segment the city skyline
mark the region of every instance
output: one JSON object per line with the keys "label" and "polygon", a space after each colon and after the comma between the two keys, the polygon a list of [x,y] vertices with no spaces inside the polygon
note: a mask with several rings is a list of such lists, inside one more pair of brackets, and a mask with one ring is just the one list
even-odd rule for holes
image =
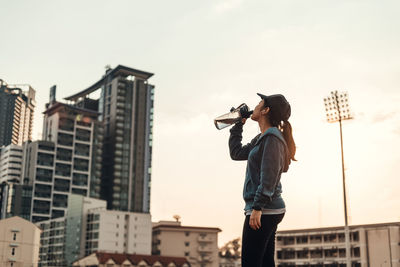
{"label": "city skyline", "polygon": [[[217,131],[213,124],[213,119],[245,101],[252,109],[259,100],[255,93],[283,93],[292,105],[291,121],[298,152],[288,172],[282,179],[283,195],[287,205],[287,212],[279,230],[343,225],[339,135],[338,125],[326,123],[323,98],[333,90],[347,91],[355,118],[344,123],[344,150],[349,201],[350,224],[399,221],[400,198],[396,191],[399,185],[397,169],[400,128],[398,63],[400,55],[398,51],[400,24],[394,11],[400,7],[396,1],[387,1],[383,4],[372,1],[337,1],[333,3],[313,1],[251,2],[234,0],[226,1],[191,3],[180,1],[157,4],[121,1],[119,6],[105,2],[72,2],[58,5],[49,1],[38,3],[24,2],[24,7],[32,11],[25,15],[29,25],[14,19],[22,5],[15,3],[2,4],[6,13],[0,20],[0,28],[11,42],[2,43],[0,78],[10,83],[29,83],[36,91],[36,106],[33,139],[39,139],[42,120],[41,115],[48,100],[48,89],[57,83],[59,100],[89,86],[105,72],[104,66],[110,64],[113,68],[120,64],[150,71],[156,74],[150,81],[157,86],[154,103],[154,127],[152,188],[150,209],[154,221],[169,219],[175,214],[181,215],[183,225],[215,226],[223,229],[219,236],[219,246],[241,235],[244,218],[241,192],[244,180],[245,164],[230,161],[228,150],[228,129]],[[244,141],[249,141],[260,129],[249,119],[244,128]],[[29,37],[29,45],[23,41]]]}

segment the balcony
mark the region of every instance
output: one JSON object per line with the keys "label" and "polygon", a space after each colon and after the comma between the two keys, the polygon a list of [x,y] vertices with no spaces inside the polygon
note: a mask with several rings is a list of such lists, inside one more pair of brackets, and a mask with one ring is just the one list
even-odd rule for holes
{"label": "balcony", "polygon": [[119,122],[123,122],[124,121],[124,117],[122,116],[116,116],[116,121]]}
{"label": "balcony", "polygon": [[209,246],[199,246],[197,249],[198,252],[203,253],[211,253],[215,250]]}
{"label": "balcony", "polygon": [[52,167],[54,162],[54,156],[51,154],[47,154],[39,152],[38,155],[37,160],[37,164],[41,166],[45,166]]}
{"label": "balcony", "polygon": [[117,86],[119,92],[120,89],[124,90],[125,86],[126,86],[124,82],[125,81],[120,80],[120,82],[119,80]]}
{"label": "balcony", "polygon": [[75,155],[84,156],[88,157],[90,154],[90,146],[88,145],[76,143],[75,146],[75,152],[74,150]]}
{"label": "balcony", "polygon": [[74,120],[66,118],[60,118],[59,123],[59,128],[60,130],[69,131],[73,132],[74,130]]}
{"label": "balcony", "polygon": [[59,145],[68,146],[72,146],[73,144],[73,135],[71,135],[63,133],[58,133],[58,138],[57,142]]}
{"label": "balcony", "polygon": [[87,191],[86,189],[78,188],[72,188],[72,194],[82,195],[83,196],[87,196]]}
{"label": "balcony", "polygon": [[91,132],[87,130],[79,129],[78,130],[77,128],[76,133],[75,139],[79,141],[90,142],[91,134]]}
{"label": "balcony", "polygon": [[60,176],[70,177],[71,173],[71,165],[59,163],[56,163],[55,174],[55,175]]}
{"label": "balcony", "polygon": [[70,186],[70,181],[65,179],[55,179],[54,185],[54,189],[55,191],[64,192],[69,192]]}
{"label": "balcony", "polygon": [[88,182],[88,175],[76,173],[73,173],[73,175],[72,184],[78,186],[87,186]]}
{"label": "balcony", "polygon": [[210,256],[198,256],[197,260],[201,263],[211,263],[212,261],[212,257]]}
{"label": "balcony", "polygon": [[91,123],[86,122],[82,121],[77,121],[77,125],[79,126],[86,127],[90,128],[91,127]]}
{"label": "balcony", "polygon": [[52,189],[51,190],[51,185],[37,184],[36,182],[34,192],[34,196],[36,197],[43,198],[49,198],[51,197],[51,193]]}
{"label": "balcony", "polygon": [[198,238],[198,242],[212,242],[215,240],[210,236],[203,236],[205,237],[199,236]]}
{"label": "balcony", "polygon": [[39,141],[39,145],[38,146],[39,150],[52,151],[54,151],[54,143],[50,142],[43,141]]}
{"label": "balcony", "polygon": [[74,170],[82,171],[86,171],[85,172],[89,170],[89,162],[88,160],[75,158],[74,161]]}
{"label": "balcony", "polygon": [[124,131],[121,129],[117,129],[116,131],[116,135],[119,136],[123,136],[124,135]]}
{"label": "balcony", "polygon": [[33,213],[42,214],[49,214],[50,212],[50,202],[48,201],[38,200],[34,200],[33,207]]}
{"label": "balcony", "polygon": [[57,160],[68,161],[69,163],[72,159],[72,150],[69,149],[57,148],[57,157],[56,155]]}
{"label": "balcony", "polygon": [[66,208],[68,205],[68,196],[66,195],[54,194],[53,197],[53,207],[57,207]]}

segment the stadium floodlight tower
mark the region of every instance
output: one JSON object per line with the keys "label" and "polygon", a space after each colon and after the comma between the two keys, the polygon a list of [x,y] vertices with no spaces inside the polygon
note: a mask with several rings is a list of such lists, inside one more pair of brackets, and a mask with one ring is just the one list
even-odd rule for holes
{"label": "stadium floodlight tower", "polygon": [[344,92],[332,91],[330,95],[324,98],[325,107],[327,119],[328,122],[331,123],[339,122],[340,130],[341,157],[342,163],[342,175],[343,189],[344,207],[345,229],[346,256],[346,263],[347,267],[351,267],[351,257],[350,236],[350,232],[348,222],[348,214],[346,193],[345,176],[343,145],[342,124],[342,120],[348,120],[353,118],[350,110],[348,98],[348,93]]}

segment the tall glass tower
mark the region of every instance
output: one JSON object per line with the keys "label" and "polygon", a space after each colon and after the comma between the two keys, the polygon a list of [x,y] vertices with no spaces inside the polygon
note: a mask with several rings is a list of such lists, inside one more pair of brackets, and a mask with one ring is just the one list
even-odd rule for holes
{"label": "tall glass tower", "polygon": [[88,98],[91,93],[99,92],[98,106],[99,118],[103,125],[104,132],[101,189],[100,198],[107,200],[107,209],[150,213],[150,192],[152,148],[153,105],[154,95],[154,86],[148,83],[148,79],[154,74],[120,65],[119,65],[113,69],[108,69],[101,79],[88,88],[65,99],[74,102],[80,102]]}
{"label": "tall glass tower", "polygon": [[35,91],[30,85],[8,85],[7,83],[0,79],[0,146],[12,144],[21,146],[25,142],[32,139],[33,116],[36,104],[35,99]]}

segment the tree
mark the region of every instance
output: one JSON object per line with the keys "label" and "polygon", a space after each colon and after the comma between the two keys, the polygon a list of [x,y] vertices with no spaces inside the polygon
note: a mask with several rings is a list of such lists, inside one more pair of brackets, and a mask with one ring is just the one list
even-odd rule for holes
{"label": "tree", "polygon": [[222,247],[219,249],[219,253],[220,257],[227,258],[237,259],[241,257],[241,241],[239,237],[228,242]]}

